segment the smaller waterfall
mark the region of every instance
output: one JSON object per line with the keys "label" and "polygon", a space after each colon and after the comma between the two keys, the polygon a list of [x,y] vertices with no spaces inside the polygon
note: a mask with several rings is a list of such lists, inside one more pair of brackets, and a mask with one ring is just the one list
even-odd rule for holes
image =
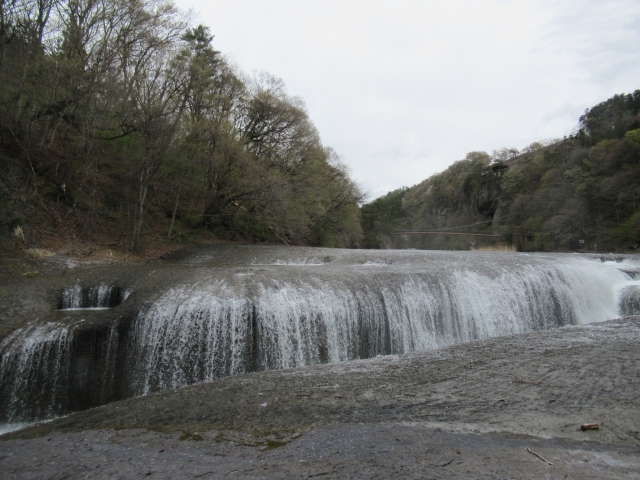
{"label": "smaller waterfall", "polygon": [[640,315],[640,281],[635,281],[620,288],[620,306],[621,314],[625,316]]}
{"label": "smaller waterfall", "polygon": [[116,368],[120,343],[119,322],[114,322],[106,328],[81,328],[85,325],[82,320],[71,325],[54,322],[29,325],[14,332],[0,343],[0,421],[11,423],[46,419],[110,402],[116,399]]}
{"label": "smaller waterfall", "polygon": [[640,315],[640,272],[635,263],[625,260],[618,261],[606,259],[601,260],[606,265],[621,271],[627,274],[629,278],[623,282],[619,282],[614,285],[614,293],[616,298],[616,302],[619,306],[620,311],[620,315],[625,316]]}
{"label": "smaller waterfall", "polygon": [[101,384],[99,399],[99,404],[107,403],[114,394],[116,387],[116,367],[118,360],[118,349],[120,345],[120,334],[119,329],[120,325],[117,320],[109,327],[104,358],[100,369],[102,373]]}
{"label": "smaller waterfall", "polygon": [[80,285],[75,285],[74,287],[65,289],[62,294],[59,306],[59,310],[88,309],[103,309],[112,308],[124,302],[128,296],[130,292],[126,289],[110,285],[102,284],[94,287],[83,287]]}
{"label": "smaller waterfall", "polygon": [[26,419],[40,419],[49,418],[63,411],[64,397],[69,377],[71,342],[72,337],[67,326],[53,322],[39,325],[32,325],[19,329],[3,340],[0,344],[0,417],[9,422],[16,422]]}

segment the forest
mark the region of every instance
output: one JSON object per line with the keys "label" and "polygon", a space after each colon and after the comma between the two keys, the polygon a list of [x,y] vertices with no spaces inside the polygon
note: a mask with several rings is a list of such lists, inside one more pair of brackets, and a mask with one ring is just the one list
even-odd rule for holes
{"label": "forest", "polygon": [[[505,148],[491,152],[471,152],[445,170],[410,188],[399,189],[362,206],[363,247],[373,248],[469,249],[486,248],[512,248],[522,251],[630,251],[640,247],[640,89],[630,94],[619,94],[587,110],[579,119],[575,132],[562,139],[533,143],[521,151],[514,148]],[[430,234],[396,234],[402,231],[422,231]],[[492,236],[453,235],[452,233],[472,233]]]}
{"label": "forest", "polygon": [[301,99],[288,93],[283,81],[264,71],[248,75],[214,49],[214,36],[208,27],[196,24],[167,0],[0,0],[0,240],[5,245],[55,247],[55,243],[82,242],[130,252],[144,251],[159,242],[179,245],[214,241],[357,248],[475,249],[504,246],[524,251],[627,250],[640,246],[640,91],[617,95],[585,111],[572,134],[562,139],[535,142],[523,149],[505,148],[491,152],[471,152],[445,170],[412,187],[399,189],[369,203],[336,152],[322,143]]}
{"label": "forest", "polygon": [[193,24],[188,16],[166,0],[1,0],[0,5],[0,220],[5,238],[12,235],[26,244],[41,244],[63,236],[136,252],[157,239],[180,243],[211,239],[353,248],[361,243],[360,205],[365,197],[336,153],[322,143],[301,99],[288,94],[282,81],[266,72],[246,75],[214,48],[213,35],[206,26]]}

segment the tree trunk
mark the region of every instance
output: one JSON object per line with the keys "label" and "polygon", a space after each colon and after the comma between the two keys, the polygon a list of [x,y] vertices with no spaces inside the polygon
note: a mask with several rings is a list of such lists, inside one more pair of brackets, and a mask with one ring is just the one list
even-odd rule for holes
{"label": "tree trunk", "polygon": [[146,198],[148,190],[150,173],[149,170],[149,166],[148,162],[145,162],[140,175],[139,194],[139,198],[136,215],[134,217],[133,233],[132,237],[131,250],[134,251],[138,249],[144,215],[146,208]]}
{"label": "tree trunk", "polygon": [[181,189],[179,189],[176,197],[176,201],[172,212],[172,217],[167,237],[169,239],[171,239],[171,235],[174,224],[175,219],[179,202],[179,198]]}

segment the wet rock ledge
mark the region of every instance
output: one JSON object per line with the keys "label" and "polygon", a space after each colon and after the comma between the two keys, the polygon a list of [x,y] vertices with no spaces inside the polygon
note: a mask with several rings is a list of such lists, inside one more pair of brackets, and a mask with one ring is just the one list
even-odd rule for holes
{"label": "wet rock ledge", "polygon": [[[600,323],[478,341],[433,351],[279,371],[253,373],[113,403],[62,418],[0,437],[0,469],[6,478],[118,477],[185,478],[307,478],[317,476],[325,478],[442,478],[471,475],[476,478],[513,477],[527,478],[575,476],[582,478],[639,478],[640,468],[640,316]],[[598,422],[600,430],[581,432],[581,423]]]}

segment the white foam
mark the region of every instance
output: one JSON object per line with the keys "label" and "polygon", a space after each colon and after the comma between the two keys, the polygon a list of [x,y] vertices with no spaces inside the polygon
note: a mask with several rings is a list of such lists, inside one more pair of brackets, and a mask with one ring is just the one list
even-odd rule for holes
{"label": "white foam", "polygon": [[[296,269],[264,268],[256,275],[240,271],[207,272],[189,284],[175,285],[138,313],[129,338],[119,339],[117,325],[113,325],[109,335],[102,385],[113,386],[118,342],[126,341],[129,369],[126,373],[132,391],[138,395],[258,369],[276,369],[433,349],[470,340],[568,325],[591,323],[619,317],[622,299],[640,288],[640,280],[633,280],[634,272],[640,272],[638,261],[603,262],[576,255],[509,255],[449,252],[391,252],[388,259],[356,252],[351,263],[334,262],[321,269]],[[66,324],[28,324],[0,342],[0,384],[7,399],[5,417],[12,425],[22,420],[23,403],[43,401],[34,418],[46,418],[63,409],[63,394],[67,385],[73,329]],[[310,266],[293,257],[285,266]],[[363,265],[387,266],[382,269],[359,268]],[[637,309],[635,296],[628,303],[630,309]]]}
{"label": "white foam", "polygon": [[4,424],[0,424],[0,436],[5,434],[8,433],[20,430],[27,427],[28,426],[33,424],[31,423],[8,423]]}
{"label": "white foam", "polygon": [[[564,256],[561,261],[544,259],[530,264],[453,263],[450,270],[399,272],[393,277],[361,276],[355,281],[351,278],[355,264],[325,278],[301,276],[287,280],[248,279],[242,284],[230,284],[223,278],[171,289],[138,317],[135,330],[135,343],[140,356],[136,375],[138,392],[142,394],[243,372],[253,368],[278,369],[327,362],[337,362],[380,354],[397,354],[436,348],[475,339],[550,328],[570,324],[584,324],[619,317],[619,290],[633,282],[625,271],[585,258]],[[385,263],[391,273],[396,266]]]}

